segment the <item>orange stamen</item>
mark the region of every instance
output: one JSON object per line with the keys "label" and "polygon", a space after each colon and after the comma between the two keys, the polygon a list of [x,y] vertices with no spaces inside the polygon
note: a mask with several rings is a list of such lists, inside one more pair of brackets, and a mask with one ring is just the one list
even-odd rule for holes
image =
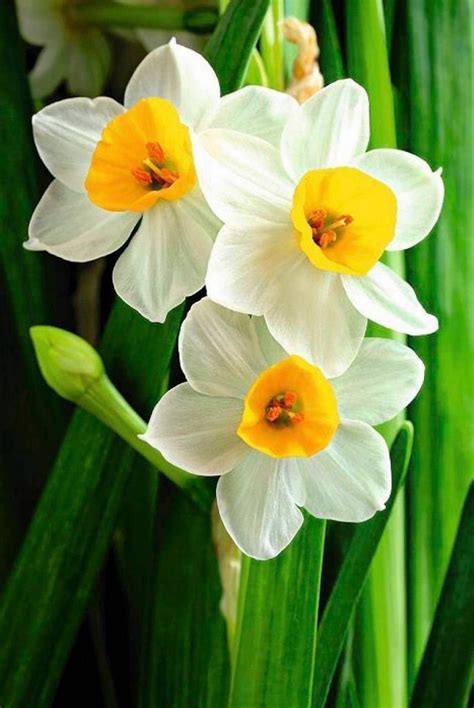
{"label": "orange stamen", "polygon": [[132,175],[140,182],[146,185],[150,185],[152,182],[152,178],[151,174],[142,168],[135,168],[131,170]]}
{"label": "orange stamen", "polygon": [[160,163],[163,163],[165,160],[165,156],[162,146],[157,142],[149,142],[145,145],[150,158],[155,160]]}
{"label": "orange stamen", "polygon": [[312,231],[312,237],[315,244],[324,249],[336,242],[338,235],[335,230],[349,225],[353,221],[353,217],[349,215],[342,215],[337,219],[331,223],[325,224],[327,213],[324,209],[313,210],[307,218],[307,221]]}
{"label": "orange stamen", "polygon": [[276,421],[279,417],[282,411],[282,407],[278,406],[271,405],[267,407],[265,415],[266,419],[270,422],[272,422]]}
{"label": "orange stamen", "polygon": [[297,395],[293,392],[288,391],[284,393],[283,399],[283,403],[285,408],[289,408],[295,404],[297,399]]}
{"label": "orange stamen", "polygon": [[287,391],[278,395],[271,399],[265,410],[265,419],[271,423],[293,424],[301,422],[303,419],[303,414],[293,411],[293,407],[297,402],[298,398],[297,394],[291,391]]}

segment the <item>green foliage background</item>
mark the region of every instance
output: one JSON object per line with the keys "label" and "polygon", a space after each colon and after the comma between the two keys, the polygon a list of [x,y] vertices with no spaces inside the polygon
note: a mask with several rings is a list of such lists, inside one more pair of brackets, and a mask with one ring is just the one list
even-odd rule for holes
{"label": "green foliage background", "polygon": [[[424,389],[408,412],[409,423],[397,420],[382,429],[391,446],[395,490],[385,511],[357,528],[308,518],[294,543],[278,558],[264,563],[243,558],[236,631],[229,639],[219,605],[221,590],[209,516],[99,422],[81,409],[74,412],[47,388],[39,375],[29,337],[30,325],[45,323],[74,329],[70,296],[76,274],[71,264],[21,249],[44,176],[37,163],[29,122],[33,109],[28,89],[24,45],[18,34],[13,0],[0,4],[0,135],[2,143],[0,213],[1,320],[2,440],[0,458],[0,706],[22,708],[70,705],[86,683],[98,706],[274,708],[341,707],[466,706],[470,686],[474,637],[473,496],[467,492],[473,476],[474,310],[472,71],[473,5],[467,0],[353,0],[349,1],[231,0],[205,49],[226,94],[248,81],[283,88],[295,52],[281,42],[277,23],[287,14],[311,20],[318,32],[321,67],[326,83],[349,75],[365,85],[371,98],[372,147],[398,146],[423,156],[434,169],[442,165],[447,196],[439,224],[427,240],[389,264],[410,279],[424,304],[440,318],[440,332],[409,341],[428,366]],[[145,419],[176,368],[173,350],[184,307],[172,311],[164,325],[151,325],[120,301],[104,309],[110,310],[100,347],[109,375]],[[142,363],[153,360],[153,380]]]}

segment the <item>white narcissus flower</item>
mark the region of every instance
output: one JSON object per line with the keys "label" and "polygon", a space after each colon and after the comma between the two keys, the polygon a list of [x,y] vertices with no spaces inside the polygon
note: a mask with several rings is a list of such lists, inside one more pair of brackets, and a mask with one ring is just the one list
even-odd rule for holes
{"label": "white narcissus flower", "polygon": [[203,286],[211,248],[220,225],[208,206],[199,187],[194,164],[191,133],[204,134],[211,128],[220,127],[237,136],[232,129],[245,131],[278,142],[286,118],[295,106],[294,98],[252,86],[220,99],[219,81],[212,68],[202,56],[173,42],[150,53],[137,68],[125,91],[125,108],[110,98],[71,98],[49,105],[34,116],[33,125],[35,142],[41,157],[55,179],[42,198],[31,219],[27,249],[42,250],[71,261],[89,261],[119,249],[138,225],[130,244],[117,261],[113,274],[115,289],[124,300],[151,321],[163,321],[170,310]]}
{"label": "white narcissus flower", "polygon": [[210,261],[206,283],[210,298],[234,310],[264,316],[270,331],[287,351],[321,363],[332,377],[342,372],[354,358],[363,339],[367,318],[392,329],[416,336],[437,330],[437,319],[424,311],[411,287],[379,260],[385,250],[396,251],[415,245],[429,233],[438,218],[443,200],[443,185],[439,171],[434,173],[422,159],[400,150],[382,149],[365,152],[369,138],[369,106],[366,91],[349,79],[328,86],[293,111],[283,131],[280,150],[250,136],[240,135],[237,139],[226,130],[214,131],[195,139],[195,159],[201,187],[215,213],[225,224],[217,238]]}
{"label": "white narcissus flower", "polygon": [[155,407],[143,439],[161,452],[168,461],[198,475],[221,475],[217,487],[217,500],[220,513],[227,530],[241,550],[256,559],[267,559],[275,556],[288,545],[302,524],[301,506],[315,517],[354,522],[363,521],[384,507],[391,490],[390,459],[385,441],[371,426],[390,420],[414,398],[422,383],[425,368],[416,354],[404,345],[390,340],[373,338],[364,340],[352,366],[335,378],[297,355],[290,356],[270,335],[263,318],[253,318],[226,309],[205,298],[192,307],[182,327],[179,343],[181,365],[188,381],[169,391]]}

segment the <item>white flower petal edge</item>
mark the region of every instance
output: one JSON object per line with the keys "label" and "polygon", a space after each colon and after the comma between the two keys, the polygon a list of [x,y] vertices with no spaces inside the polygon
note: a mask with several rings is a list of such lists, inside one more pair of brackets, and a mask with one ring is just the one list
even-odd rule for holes
{"label": "white flower petal edge", "polygon": [[292,466],[285,460],[278,460],[256,452],[251,452],[230,472],[219,479],[216,492],[219,511],[226,528],[238,547],[249,556],[261,560],[265,560],[275,557],[290,543],[302,525],[303,517],[291,496],[287,468]]}
{"label": "white flower petal edge", "polygon": [[277,149],[260,138],[241,134],[233,130],[213,129],[193,136],[193,150],[196,169],[200,185],[207,200],[215,214],[227,225],[241,229],[251,227],[258,223],[289,224],[293,186],[286,175]]}
{"label": "white flower petal edge", "polygon": [[37,113],[33,118],[33,128],[35,143],[41,158],[51,173],[68,187],[77,192],[84,192],[84,181],[90,165],[91,157],[105,125],[125,109],[111,98],[100,97],[92,100],[87,98],[70,98],[51,104]]}
{"label": "white flower petal edge", "polygon": [[413,400],[421,388],[424,376],[424,365],[420,358],[409,348],[397,342],[378,338],[368,338],[363,341],[356,358],[348,370],[338,377],[331,379],[331,384],[335,390],[341,417],[359,420],[371,425],[377,425],[393,418]]}
{"label": "white flower petal edge", "polygon": [[208,62],[196,52],[177,44],[173,39],[169,44],[154,50],[138,66],[130,80],[125,92],[125,106],[130,107],[144,97],[156,96],[169,100],[176,106],[184,123],[197,130],[208,112],[213,110],[220,97],[220,88],[216,74]]}
{"label": "white flower petal edge", "polygon": [[311,458],[298,458],[298,465],[302,478],[305,496],[301,503],[313,516],[339,521],[360,522],[372,517],[377,511],[383,509],[391,491],[391,468],[388,448],[381,435],[364,423],[350,420],[343,420],[328,448]]}
{"label": "white flower petal edge", "polygon": [[306,171],[323,167],[346,165],[358,154],[365,152],[368,144],[370,132],[369,121],[369,103],[366,91],[352,80],[348,79],[332,83],[302,104],[297,111],[292,112],[283,132],[281,145],[283,161],[289,175],[297,182]]}
{"label": "white flower petal edge", "polygon": [[187,380],[196,391],[207,395],[235,397],[243,399],[257,376],[267,365],[260,348],[254,322],[249,317],[245,317],[213,303],[206,298],[192,307],[181,328],[179,342],[180,362]]}
{"label": "white flower petal edge", "polygon": [[218,103],[213,114],[209,114],[205,125],[200,129],[229,129],[260,138],[279,148],[283,128],[292,111],[298,108],[298,103],[294,98],[284,93],[267,88],[256,86],[247,86],[239,90],[225,96]]}
{"label": "white flower petal edge", "polygon": [[194,474],[215,476],[227,473],[237,465],[248,453],[248,448],[236,433],[242,411],[242,402],[234,398],[215,397],[205,396],[194,391],[189,384],[185,383],[177,386],[165,394],[153,411],[147,430],[140,438],[159,450],[169,462]]}
{"label": "white flower petal edge", "polygon": [[437,221],[442,207],[444,196],[444,187],[440,171],[433,172],[425,161],[414,155],[400,150],[390,149],[380,149],[370,151],[355,158],[352,163],[356,167],[385,183],[393,190],[397,200],[397,220],[395,237],[386,249],[390,251],[406,249],[417,244],[427,236]]}
{"label": "white flower petal edge", "polygon": [[208,38],[206,35],[198,35],[185,30],[172,32],[165,30],[159,30],[140,28],[135,28],[134,33],[147,51],[150,52],[168,43],[175,37],[177,43],[202,54],[202,52]]}
{"label": "white flower petal edge", "polygon": [[364,336],[367,322],[347,297],[339,275],[315,269],[305,258],[291,273],[284,286],[291,289],[285,298],[275,299],[275,305],[264,314],[270,332],[288,353],[297,354],[320,367],[327,377],[338,376],[346,370],[355,358]]}
{"label": "white flower petal edge", "polygon": [[150,321],[163,323],[169,311],[183,301],[185,297],[198,291],[204,284],[207,265],[213,242],[207,224],[215,218],[199,195],[198,189],[175,202],[163,202],[144,213],[140,227],[127,248],[117,261],[113,273],[113,281],[116,291],[121,298]]}
{"label": "white flower petal edge", "polygon": [[29,74],[29,81],[32,94],[34,98],[39,99],[44,97],[50,95],[66,76],[68,65],[68,48],[66,39],[59,35],[57,40],[46,45],[41,51],[32,70]]}
{"label": "white flower petal edge", "polygon": [[51,254],[75,262],[86,262],[109,254],[121,247],[129,237],[140,217],[136,212],[110,212],[99,208],[92,204],[85,194],[80,194],[69,189],[57,180],[54,180],[43,195],[33,214],[29,227],[29,240],[23,244],[27,250],[45,250]]}
{"label": "white flower petal edge", "polygon": [[411,335],[419,335],[432,333],[438,329],[438,322],[436,317],[427,313],[419,302],[413,288],[388,267],[379,262],[374,267],[365,277],[341,276],[343,285],[348,297],[359,312],[369,319],[391,329]]}

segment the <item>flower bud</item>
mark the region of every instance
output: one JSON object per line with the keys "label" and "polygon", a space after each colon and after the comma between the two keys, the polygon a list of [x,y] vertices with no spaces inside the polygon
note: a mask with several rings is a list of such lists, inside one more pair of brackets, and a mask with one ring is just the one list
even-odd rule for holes
{"label": "flower bud", "polygon": [[68,331],[49,326],[35,326],[30,329],[30,333],[41,372],[44,378],[51,388],[62,397],[74,402],[79,402],[90,387],[104,376],[104,368],[102,360],[93,347],[80,337]]}

